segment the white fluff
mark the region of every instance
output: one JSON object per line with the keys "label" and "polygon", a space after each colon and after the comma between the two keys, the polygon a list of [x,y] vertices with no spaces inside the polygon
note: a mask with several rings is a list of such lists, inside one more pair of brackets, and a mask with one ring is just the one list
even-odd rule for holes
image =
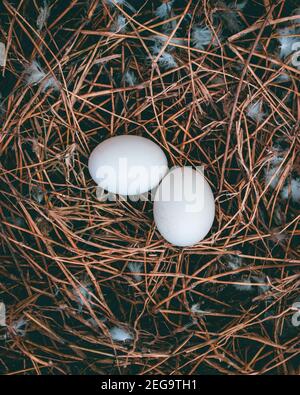
{"label": "white fluff", "polygon": [[126,30],[127,21],[125,17],[122,15],[118,15],[118,16],[111,29],[111,31],[118,32],[125,32]]}
{"label": "white fluff", "polygon": [[278,225],[282,225],[283,223],[284,216],[282,211],[280,207],[278,205],[274,210],[274,219],[276,224]]}
{"label": "white fluff", "polygon": [[241,29],[241,22],[240,17],[238,12],[243,10],[247,3],[247,0],[244,1],[240,3],[234,2],[227,4],[225,2],[221,1],[218,2],[218,6],[225,9],[219,13],[220,18],[222,19],[224,24],[228,30],[234,33],[240,31]]}
{"label": "white fluff", "polygon": [[135,86],[137,83],[137,78],[134,73],[130,70],[129,70],[125,72],[124,77],[125,83],[130,86]]}
{"label": "white fluff", "polygon": [[[170,41],[169,38],[170,37],[158,35],[156,35],[152,37],[155,42],[154,48],[155,47],[160,47],[166,43],[169,39],[168,45],[168,46],[177,45],[184,45],[185,43],[185,42],[182,38],[172,37]],[[166,35],[170,34],[166,32]],[[174,46],[173,47],[174,49]]]}
{"label": "white fluff", "polygon": [[192,43],[194,47],[203,50],[205,46],[207,46],[212,42],[213,34],[212,36],[212,31],[206,26],[197,26],[199,27],[194,27],[192,33]]}
{"label": "white fluff", "polygon": [[36,61],[33,61],[27,68],[25,72],[26,74],[26,80],[28,85],[34,85],[39,83],[44,79],[46,75],[43,71],[39,65]]}
{"label": "white fluff", "polygon": [[280,58],[284,59],[288,56],[292,54],[296,49],[297,43],[299,43],[300,39],[299,37],[295,36],[296,35],[296,31],[294,27],[284,27],[286,28],[278,29],[277,32],[279,36],[278,38],[280,50],[280,55],[279,53]]}
{"label": "white fluff", "polygon": [[38,203],[42,203],[43,199],[44,201],[45,194],[43,189],[39,186],[33,186],[31,190],[31,195],[34,200]]}
{"label": "white fluff", "polygon": [[[276,150],[275,153],[276,153],[269,162],[265,170],[265,183],[270,185],[272,189],[276,188],[284,171],[283,167],[280,167],[284,159],[283,155],[281,150]],[[295,203],[300,203],[300,177],[290,177],[285,180],[283,184],[282,191],[281,189],[280,195],[283,200],[288,200],[290,197]]]}
{"label": "white fluff", "polygon": [[52,88],[56,91],[60,89],[58,82],[55,78],[51,76],[47,76],[47,75],[42,69],[40,65],[36,61],[32,61],[32,62],[25,70],[26,79],[27,85],[29,85],[33,86],[39,84],[41,84],[42,88],[42,92],[45,92],[47,89]]}
{"label": "white fluff", "polygon": [[279,182],[283,170],[281,167],[279,170],[279,168],[281,164],[284,159],[281,155],[277,155],[273,157],[272,158],[268,164],[267,168],[265,170],[265,183],[270,185],[273,189],[275,189]]}
{"label": "white fluff", "polygon": [[123,0],[105,0],[106,4],[111,7],[115,7],[116,5],[121,6],[125,6],[129,8],[132,12],[134,12],[136,11],[134,7],[131,6],[127,1]]}
{"label": "white fluff", "polygon": [[15,335],[19,336],[24,337],[26,333],[26,327],[27,321],[22,318],[18,320],[11,325],[11,330]]}
{"label": "white fluff", "polygon": [[242,26],[239,17],[236,13],[232,12],[225,12],[222,16],[224,23],[228,29],[230,31],[233,33],[239,32],[240,31]]}
{"label": "white fluff", "polygon": [[106,3],[111,6],[119,5],[123,5],[127,3],[126,2],[125,0],[105,0]]}
{"label": "white fluff", "polygon": [[133,339],[133,336],[129,332],[122,328],[116,327],[114,327],[109,330],[112,340],[117,341],[123,342],[128,341]]}
{"label": "white fluff", "polygon": [[249,0],[244,0],[244,1],[239,3],[239,2],[236,1],[228,4],[228,7],[231,9],[236,10],[240,10],[240,11],[244,9],[248,1]]}
{"label": "white fluff", "polygon": [[297,8],[293,11],[293,15],[299,15],[299,18],[292,21],[293,24],[300,24],[300,7],[298,8]]}
{"label": "white fluff", "polygon": [[81,313],[83,308],[85,304],[85,303],[82,298],[82,297],[89,302],[91,301],[91,295],[92,285],[90,282],[84,281],[82,284],[75,289],[73,291],[73,295],[75,296],[78,306],[79,313],[80,311]]}
{"label": "white fluff", "polygon": [[290,78],[289,74],[283,71],[283,72],[280,73],[274,80],[274,82],[283,83],[290,81]]}
{"label": "white fluff", "polygon": [[252,277],[253,281],[253,283],[257,283],[262,284],[258,286],[254,286],[258,288],[258,292],[262,294],[263,293],[267,292],[270,288],[270,286],[271,285],[267,284],[267,279],[263,274],[263,277],[255,276]]}
{"label": "white fluff", "polygon": [[0,42],[0,66],[3,67],[5,66],[5,60],[6,62],[5,56],[6,48],[4,43],[2,42]]}
{"label": "white fluff", "polygon": [[168,19],[170,16],[172,9],[172,7],[174,0],[170,0],[172,1],[165,2],[158,7],[155,12],[155,15],[161,19]]}
{"label": "white fluff", "polygon": [[251,291],[253,287],[252,287],[250,279],[243,279],[239,282],[245,283],[243,284],[234,284],[234,286],[237,290],[242,291]]}
{"label": "white fluff", "polygon": [[171,69],[177,67],[177,63],[174,58],[170,53],[164,52],[160,57],[158,60],[158,64],[163,68],[167,69]]}
{"label": "white fluff", "polygon": [[262,111],[262,102],[261,100],[257,100],[257,101],[250,104],[247,108],[247,115],[252,119],[258,123],[260,123],[264,118],[266,114]]}
{"label": "white fluff", "polygon": [[242,267],[242,260],[239,256],[231,255],[227,257],[227,263],[230,269],[232,270],[236,270]]}
{"label": "white fluff", "polygon": [[195,314],[206,315],[204,314],[208,313],[208,311],[202,310],[200,307],[200,303],[195,303],[197,304],[193,304],[191,307],[191,312]]}
{"label": "white fluff", "polygon": [[140,281],[142,280],[142,276],[138,273],[142,273],[143,265],[143,263],[139,262],[130,262],[128,265],[128,269],[133,273],[134,273],[133,277],[134,277],[136,281]]}
{"label": "white fluff", "polygon": [[300,203],[300,178],[292,178],[290,182],[282,188],[281,195],[282,199],[287,200],[290,198],[295,202]]}
{"label": "white fluff", "polygon": [[46,0],[45,2],[44,0],[43,7],[40,8],[39,14],[36,22],[38,30],[41,31],[46,23],[48,18],[50,14],[50,10],[48,5]]}
{"label": "white fluff", "polygon": [[44,92],[49,89],[51,88],[56,91],[59,91],[60,87],[58,81],[53,77],[47,77],[42,83],[42,92]]}
{"label": "white fluff", "polygon": [[[160,55],[160,56],[157,62],[162,68],[169,69],[177,67],[177,63],[174,58],[171,54],[165,51]],[[162,46],[157,43],[155,43],[155,44],[151,49],[154,56],[159,54],[161,47]]]}

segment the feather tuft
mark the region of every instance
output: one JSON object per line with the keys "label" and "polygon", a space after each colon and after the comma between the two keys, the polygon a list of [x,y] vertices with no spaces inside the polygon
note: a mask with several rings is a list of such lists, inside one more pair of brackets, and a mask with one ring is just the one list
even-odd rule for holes
{"label": "feather tuft", "polygon": [[155,14],[158,18],[163,19],[167,19],[170,17],[172,9],[172,7],[174,0],[173,0],[162,3],[157,9],[156,8]]}
{"label": "feather tuft", "polygon": [[247,116],[254,120],[254,121],[258,123],[262,122],[266,115],[262,110],[262,100],[257,100],[257,101],[250,104],[247,108]]}
{"label": "feather tuft", "polygon": [[45,25],[50,14],[50,9],[46,0],[44,0],[43,5],[44,6],[40,8],[36,23],[39,32],[40,31],[41,31]]}
{"label": "feather tuft", "polygon": [[27,85],[32,86],[36,85],[41,84],[42,88],[42,92],[44,92],[48,89],[51,88],[57,92],[60,88],[58,81],[53,77],[46,74],[41,67],[36,61],[32,61],[32,63],[25,69],[25,73]]}
{"label": "feather tuft", "polygon": [[130,262],[128,265],[128,269],[133,273],[133,277],[134,277],[136,281],[140,281],[142,280],[142,276],[140,274],[142,273],[143,263],[139,262]]}
{"label": "feather tuft", "polygon": [[91,301],[91,297],[92,285],[89,281],[83,281],[78,287],[73,290],[73,294],[75,297],[76,301],[78,305],[78,311],[81,312],[82,312],[83,308],[85,305],[85,299],[88,303]]}
{"label": "feather tuft", "polygon": [[204,315],[209,312],[205,310],[202,310],[200,307],[200,303],[196,303],[191,306],[191,311],[193,314],[197,314]]}
{"label": "feather tuft", "polygon": [[124,76],[124,80],[127,85],[131,86],[135,86],[137,83],[138,82],[137,79],[136,75],[130,70],[129,70],[125,72]]}
{"label": "feather tuft", "polygon": [[243,279],[239,282],[241,283],[237,283],[233,284],[235,288],[236,289],[240,291],[248,291],[246,292],[252,291],[253,287],[252,287],[250,279]]}
{"label": "feather tuft", "polygon": [[212,31],[206,26],[197,26],[199,27],[194,27],[192,33],[192,42],[194,47],[199,49],[202,50],[211,43],[213,38]]}
{"label": "feather tuft", "polygon": [[26,333],[26,328],[27,322],[25,319],[21,318],[13,323],[10,327],[12,333],[17,336],[24,337]]}
{"label": "feather tuft", "polygon": [[116,20],[112,26],[111,31],[116,32],[125,32],[126,30],[127,25],[127,21],[125,17],[122,15],[118,15],[117,19]]}
{"label": "feather tuft", "polygon": [[[157,62],[158,62],[159,66],[167,70],[170,69],[174,68],[178,66],[176,61],[173,56],[173,55],[165,51],[160,55],[160,56]],[[161,49],[161,45],[160,45],[156,43],[151,49],[154,56],[158,55]]]}
{"label": "feather tuft", "polygon": [[122,328],[116,327],[116,326],[112,328],[109,331],[113,341],[125,342],[133,339],[133,338],[132,334],[128,331]]}
{"label": "feather tuft", "polygon": [[300,203],[300,178],[298,177],[296,178],[292,178],[289,183],[286,184],[283,188],[281,192],[281,195],[282,199],[287,200],[290,198],[295,202],[298,203]]}
{"label": "feather tuft", "polygon": [[284,27],[286,28],[278,29],[277,31],[280,51],[279,55],[281,59],[284,59],[296,51],[296,47],[299,42],[299,38],[296,36],[296,32],[295,27]]}

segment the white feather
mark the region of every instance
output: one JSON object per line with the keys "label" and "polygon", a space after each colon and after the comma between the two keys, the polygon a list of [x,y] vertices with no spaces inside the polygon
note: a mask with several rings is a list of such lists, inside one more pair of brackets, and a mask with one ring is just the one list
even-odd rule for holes
{"label": "white feather", "polygon": [[[171,54],[165,51],[160,55],[160,56],[157,62],[163,68],[167,69],[171,69],[177,67],[177,63],[174,58]],[[156,44],[151,48],[152,52],[154,55],[158,55],[161,49],[161,45],[157,44],[159,43],[154,43]]]}
{"label": "white feather", "polygon": [[252,287],[250,279],[242,279],[240,282],[244,284],[234,284],[234,286],[237,290],[242,291],[251,291],[253,287]]}
{"label": "white feather", "polygon": [[119,5],[123,5],[127,3],[126,2],[125,0],[105,0],[106,3],[111,6]]}
{"label": "white feather", "polygon": [[272,157],[267,166],[265,169],[265,183],[271,186],[274,190],[277,186],[279,182],[283,169],[279,167],[284,159],[282,156],[276,154],[276,155]]}
{"label": "white feather", "polygon": [[208,311],[202,310],[200,307],[200,303],[195,303],[197,304],[193,304],[191,307],[191,312],[195,314],[206,315],[204,314],[208,313]]}
{"label": "white feather", "polygon": [[92,285],[91,283],[87,281],[83,281],[78,287],[73,290],[73,294],[75,297],[78,305],[78,309],[81,313],[85,303],[83,299],[83,298],[89,302],[91,301],[91,295]]}
{"label": "white feather", "polygon": [[132,334],[125,330],[125,329],[117,327],[114,327],[109,330],[112,340],[117,341],[123,342],[128,341],[133,339],[133,338]]}
{"label": "white feather", "polygon": [[228,4],[228,8],[229,8],[233,10],[240,10],[240,11],[244,9],[248,1],[249,0],[243,0],[245,1],[238,3],[240,2],[234,1],[236,2],[232,2]]}
{"label": "white feather", "polygon": [[164,45],[169,39],[168,46],[177,45],[183,45],[185,44],[185,40],[181,39],[183,38],[172,37],[170,41],[169,38],[170,37],[158,35],[154,35],[156,36],[152,36],[153,40],[157,43],[154,45],[158,47]]}
{"label": "white feather", "polygon": [[280,73],[274,80],[275,82],[282,83],[290,81],[290,77],[289,74],[283,71],[283,72]]}
{"label": "white feather", "polygon": [[194,47],[199,49],[202,50],[211,43],[213,38],[212,31],[206,26],[197,26],[199,27],[194,27],[192,33],[192,43]]}
{"label": "white feather", "polygon": [[[274,146],[275,154],[268,163],[267,167],[265,169],[265,183],[271,186],[272,189],[275,189],[279,183],[281,177],[283,173],[284,169],[280,167],[284,159],[283,152],[280,148],[276,149]],[[280,193],[282,199],[287,201],[290,197],[295,203],[300,203],[300,177],[290,177],[283,181],[283,185],[282,189]]]}
{"label": "white feather", "polygon": [[158,60],[158,64],[163,68],[168,69],[166,70],[171,69],[177,67],[177,63],[174,58],[170,53],[164,52],[160,57]]}
{"label": "white feather", "polygon": [[284,216],[282,211],[280,207],[278,205],[274,210],[274,219],[276,224],[278,225],[282,225],[283,223]]}
{"label": "white feather", "polygon": [[134,273],[133,275],[136,281],[140,281],[142,280],[142,276],[139,274],[142,273],[143,263],[141,262],[130,262],[128,265],[129,270],[133,273]]}
{"label": "white feather", "polygon": [[242,260],[239,256],[231,255],[227,257],[227,263],[230,269],[232,270],[236,270],[242,267]]}
{"label": "white feather", "polygon": [[262,284],[258,286],[254,286],[258,288],[258,292],[262,294],[263,293],[267,292],[270,288],[270,286],[271,285],[267,284],[267,279],[263,274],[263,278],[261,275],[261,277],[257,276],[253,276],[252,279],[254,280],[253,283],[257,283]]}
{"label": "white feather", "polygon": [[247,115],[252,119],[258,123],[260,123],[264,118],[266,114],[262,111],[262,101],[260,100],[255,101],[257,102],[250,103],[250,104],[247,108]]}
{"label": "white feather", "polygon": [[39,31],[41,31],[46,23],[48,18],[50,14],[50,10],[48,5],[46,0],[45,2],[44,0],[43,7],[40,8],[39,15],[38,15],[36,23]]}
{"label": "white feather", "polygon": [[172,7],[174,0],[170,1],[165,2],[158,7],[155,12],[155,15],[161,19],[168,19],[170,16],[172,9]]}
{"label": "white feather", "polygon": [[240,17],[239,12],[243,10],[247,3],[247,0],[244,1],[240,3],[235,2],[227,3],[220,1],[219,0],[218,5],[219,7],[223,8],[221,12],[219,13],[219,17],[222,19],[224,24],[228,30],[234,33],[240,31],[242,24],[241,26],[241,21]]}
{"label": "white feather", "polygon": [[26,80],[28,85],[34,85],[39,83],[44,79],[46,75],[43,71],[39,65],[36,61],[33,61],[26,69],[25,73],[26,75]]}
{"label": "white feather", "polygon": [[293,15],[296,15],[294,16],[298,15],[299,17],[299,18],[292,21],[293,25],[294,23],[296,24],[300,24],[300,7],[298,8],[297,8],[293,11]]}
{"label": "white feather", "polygon": [[13,333],[18,336],[24,337],[26,333],[26,326],[27,322],[25,319],[21,318],[13,323],[10,328]]}
{"label": "white feather", "polygon": [[296,31],[294,27],[284,27],[286,28],[278,29],[278,31],[277,29],[280,52],[279,56],[283,59],[292,54],[296,49],[297,43],[299,43],[300,39],[299,37],[295,36],[296,35]]}
{"label": "white feather", "polygon": [[118,32],[125,32],[126,30],[127,25],[127,21],[125,17],[122,15],[118,15],[118,16],[111,29],[111,31]]}
{"label": "white feather", "polygon": [[127,2],[128,1],[122,0],[105,0],[106,4],[111,7],[115,7],[116,5],[121,6],[121,5],[124,6],[128,7],[132,12],[134,12],[136,11],[134,7],[130,6],[132,5]]}
{"label": "white feather", "polygon": [[281,195],[282,199],[287,200],[290,198],[295,202],[300,203],[300,178],[292,178],[290,182],[286,183],[288,184],[284,186],[281,192]]}
{"label": "white feather", "polygon": [[135,86],[137,83],[137,78],[134,73],[130,70],[129,70],[125,72],[124,77],[125,83],[130,86]]}
{"label": "white feather", "polygon": [[42,92],[45,92],[47,89],[52,88],[55,90],[59,90],[60,88],[58,81],[53,77],[51,76],[47,76],[47,75],[42,69],[40,65],[36,61],[32,61],[32,62],[25,70],[27,85],[35,86],[33,85],[41,84],[42,88]]}
{"label": "white feather", "polygon": [[45,195],[44,190],[39,186],[38,185],[36,186],[34,185],[31,190],[31,195],[34,200],[38,203],[42,203],[43,199],[44,201]]}

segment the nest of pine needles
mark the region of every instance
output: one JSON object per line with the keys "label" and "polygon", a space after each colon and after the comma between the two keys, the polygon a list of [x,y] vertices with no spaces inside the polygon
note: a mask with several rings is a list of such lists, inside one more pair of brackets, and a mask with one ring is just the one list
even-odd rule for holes
{"label": "nest of pine needles", "polygon": [[[299,228],[300,187],[299,174],[299,87],[300,11],[295,0],[202,1],[80,0],[65,1],[3,0],[0,6],[1,125],[0,191],[1,239],[0,294],[2,317],[0,328],[0,373],[8,374],[298,374],[300,361]],[[216,216],[213,228],[205,240],[190,248],[177,248],[167,243],[154,227],[152,201],[101,201],[87,168],[88,157],[93,148],[108,137],[122,134],[141,135],[159,144],[166,154],[170,165],[203,166],[216,200]]]}

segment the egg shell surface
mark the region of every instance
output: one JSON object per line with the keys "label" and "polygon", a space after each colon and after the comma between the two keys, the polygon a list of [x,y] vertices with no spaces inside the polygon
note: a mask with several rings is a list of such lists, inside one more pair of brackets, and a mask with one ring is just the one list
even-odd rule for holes
{"label": "egg shell surface", "polygon": [[131,135],[122,135],[109,138],[98,145],[92,152],[89,159],[88,167],[92,178],[103,189],[115,194],[135,196],[149,191],[157,186],[168,170],[168,165],[166,156],[161,148],[155,143],[149,139],[143,137]]}
{"label": "egg shell surface", "polygon": [[157,189],[154,199],[154,220],[158,230],[167,241],[176,246],[192,246],[203,240],[210,230],[214,221],[215,213],[215,206],[214,197],[210,186],[206,180],[202,172],[195,170],[190,167],[178,167],[170,171],[164,178]]}

